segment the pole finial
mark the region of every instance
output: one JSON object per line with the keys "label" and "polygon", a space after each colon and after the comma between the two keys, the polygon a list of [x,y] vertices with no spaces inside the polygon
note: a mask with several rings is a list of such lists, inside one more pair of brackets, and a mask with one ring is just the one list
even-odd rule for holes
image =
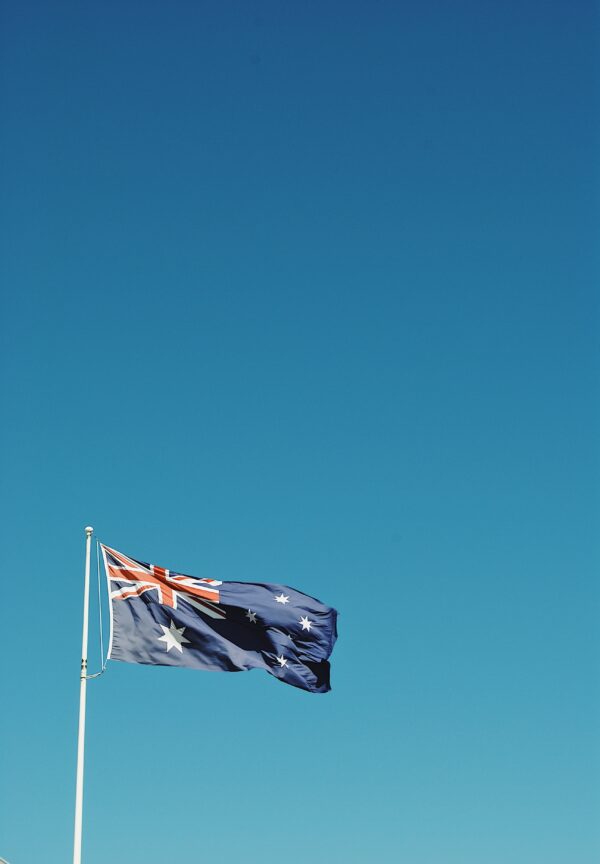
{"label": "pole finial", "polygon": [[93,527],[89,526],[88,526],[84,528],[86,535],[90,536],[93,532],[94,531]]}

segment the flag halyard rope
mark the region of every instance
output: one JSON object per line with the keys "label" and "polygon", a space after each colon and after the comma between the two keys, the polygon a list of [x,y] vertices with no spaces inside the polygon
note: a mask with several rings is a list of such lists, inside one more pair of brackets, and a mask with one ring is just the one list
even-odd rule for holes
{"label": "flag halyard rope", "polygon": [[99,637],[100,647],[101,669],[100,671],[86,676],[88,680],[96,678],[100,676],[106,671],[107,661],[104,656],[103,633],[103,623],[102,602],[100,581],[100,543],[96,537],[97,565],[97,584],[98,598],[99,620]]}

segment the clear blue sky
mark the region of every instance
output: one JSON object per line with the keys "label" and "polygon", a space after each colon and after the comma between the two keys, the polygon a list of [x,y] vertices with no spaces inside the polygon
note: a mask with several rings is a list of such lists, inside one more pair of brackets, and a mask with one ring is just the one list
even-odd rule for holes
{"label": "clear blue sky", "polygon": [[[281,685],[261,672],[231,675],[114,664],[89,689],[84,864],[157,864],[168,861],[460,864],[595,864],[599,859],[600,698],[598,684],[599,362],[598,267],[591,248],[598,222],[598,21],[593,2],[149,2],[2,2],[0,22],[2,154],[1,185],[3,563],[0,716],[0,855],[17,864],[71,860],[85,526],[91,522],[102,540],[130,554],[200,576],[288,583],[340,609],[330,695],[315,696]],[[93,624],[90,665],[98,664],[97,625]]]}

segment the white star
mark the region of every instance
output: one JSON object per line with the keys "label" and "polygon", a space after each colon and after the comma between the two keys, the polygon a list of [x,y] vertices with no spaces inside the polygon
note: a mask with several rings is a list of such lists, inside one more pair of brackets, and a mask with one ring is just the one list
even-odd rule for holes
{"label": "white star", "polygon": [[302,624],[302,631],[306,630],[310,632],[312,626],[314,622],[311,621],[307,616],[303,616],[298,623]]}
{"label": "white star", "polygon": [[289,603],[289,596],[285,596],[282,592],[279,596],[275,597],[276,602],[280,603],[285,605],[285,604]]}
{"label": "white star", "polygon": [[245,614],[249,621],[249,622],[253,623],[257,623],[256,617],[257,613],[253,612],[249,609],[248,610]]}
{"label": "white star", "polygon": [[287,660],[282,654],[281,656],[276,658],[278,663],[279,663],[282,668],[286,665],[288,661]]}
{"label": "white star", "polygon": [[176,627],[174,622],[171,620],[170,628],[160,625],[164,632],[163,636],[158,637],[158,641],[165,641],[167,654],[173,647],[181,653],[183,652],[182,643],[190,643],[190,640],[184,637],[183,634],[186,628],[185,627],[179,628]]}

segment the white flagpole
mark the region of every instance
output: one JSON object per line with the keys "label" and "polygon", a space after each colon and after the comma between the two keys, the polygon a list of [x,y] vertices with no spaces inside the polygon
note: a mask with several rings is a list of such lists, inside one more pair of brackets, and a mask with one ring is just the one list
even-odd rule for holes
{"label": "white flagpole", "polygon": [[85,527],[86,539],[84,599],[82,647],[80,682],[79,724],[78,735],[77,768],[75,814],[73,864],[81,864],[82,826],[83,797],[84,757],[86,700],[87,666],[89,602],[90,562],[91,539],[93,532],[93,527]]}

